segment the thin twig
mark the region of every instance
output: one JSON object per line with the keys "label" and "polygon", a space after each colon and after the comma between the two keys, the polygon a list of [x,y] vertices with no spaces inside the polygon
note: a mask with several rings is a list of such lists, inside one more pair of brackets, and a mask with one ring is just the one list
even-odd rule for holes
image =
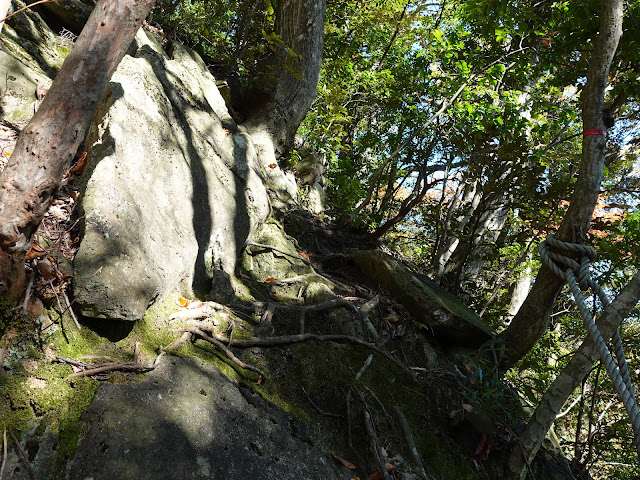
{"label": "thin twig", "polygon": [[26,454],[20,443],[13,433],[9,428],[8,431],[10,435],[21,455],[23,459],[28,470],[30,476],[32,480],[36,480],[36,478],[30,463]]}
{"label": "thin twig", "polygon": [[419,470],[419,474],[426,480],[429,478],[426,472],[424,465],[416,447],[409,425],[403,413],[397,405],[395,405],[394,410],[397,416],[405,438],[414,461]]}
{"label": "thin twig", "polygon": [[327,416],[340,419],[344,418],[343,415],[335,414],[330,412],[326,412],[316,405],[310,397],[310,396],[304,387],[302,387],[303,392],[304,392],[312,406],[320,413],[325,416]]}
{"label": "thin twig", "polygon": [[324,302],[303,307],[302,308],[300,316],[301,334],[304,334],[305,328],[305,324],[306,314],[311,311],[315,312],[323,310],[330,309],[342,306],[354,310],[354,312],[360,316],[360,311],[356,305],[351,302],[342,298],[337,298]]}
{"label": "thin twig", "polygon": [[367,386],[363,384],[363,385],[372,397],[378,404],[382,411],[385,416],[388,425],[391,430],[394,430],[394,425],[393,421],[391,417],[388,413],[383,403],[382,402],[374,392]]}
{"label": "thin twig", "polygon": [[347,422],[348,432],[348,444],[351,449],[353,449],[352,435],[351,416],[351,410],[350,406],[352,387],[350,387],[347,394],[346,399]]}
{"label": "thin twig", "polygon": [[5,426],[3,433],[3,457],[2,464],[0,467],[0,480],[2,480],[5,467],[7,459],[8,453],[7,431],[7,430]]}
{"label": "thin twig", "polygon": [[[64,314],[65,310],[62,306],[58,295],[50,280],[48,284],[53,292],[56,298],[60,311],[60,318],[61,326],[65,326],[65,319]],[[72,338],[75,340],[76,338],[72,328],[67,325],[66,325],[71,334]]]}
{"label": "thin twig", "polygon": [[25,295],[22,307],[22,311],[25,316],[27,313],[27,307],[28,301],[30,297],[31,289],[32,289],[35,277],[35,273],[31,273],[28,284],[25,293]]}
{"label": "thin twig", "polygon": [[71,304],[67,295],[65,291],[62,292],[64,300],[67,306],[67,309],[71,316],[74,322],[77,329],[81,331],[81,326],[71,307]]}
{"label": "thin twig", "polygon": [[3,23],[14,16],[23,11],[39,4],[47,3],[51,3],[61,1],[59,0],[39,0],[37,1],[32,3],[15,11],[8,15],[3,19],[0,20],[0,23]]}
{"label": "thin twig", "polygon": [[384,480],[392,480],[387,470],[384,454],[380,442],[378,438],[369,412],[365,408],[364,414],[365,428],[368,435],[369,435],[373,452],[375,461],[378,467],[378,470]]}

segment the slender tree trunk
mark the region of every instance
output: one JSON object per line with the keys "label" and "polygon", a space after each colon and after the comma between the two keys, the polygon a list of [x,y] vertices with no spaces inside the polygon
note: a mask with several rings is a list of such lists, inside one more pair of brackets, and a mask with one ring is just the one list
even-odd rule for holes
{"label": "slender tree trunk", "polygon": [[[623,0],[604,0],[600,18],[600,30],[592,52],[587,76],[588,80],[582,95],[583,130],[605,130],[604,117],[604,97],[610,67],[620,38],[622,34]],[[509,326],[501,335],[507,352],[503,358],[503,367],[511,367],[528,352],[548,328],[551,311],[564,282],[547,267],[543,266],[537,275],[536,280],[527,298]],[[571,204],[556,236],[560,240],[579,243],[584,241],[599,195],[604,163],[604,151],[606,139],[603,135],[590,135],[583,138],[581,165]]]}
{"label": "slender tree trunk", "polygon": [[[455,231],[440,243],[440,247],[433,262],[432,271],[432,275],[437,284],[440,285],[448,262],[457,249],[460,242],[460,237],[462,233],[475,213],[480,203],[482,196],[482,191],[478,186],[478,180],[466,185],[464,195],[461,201],[460,209],[467,209],[467,212],[457,218],[457,225]],[[451,222],[449,215],[455,208],[455,204],[457,197],[455,195],[453,201],[448,213],[445,232],[447,231]]]}
{"label": "slender tree trunk", "polygon": [[143,21],[154,4],[154,0],[100,0],[96,6],[37,112],[21,133],[10,160],[0,178],[0,295],[15,299],[22,297],[25,286],[24,257],[33,236],[65,172],[69,167],[84,136],[105,88]]}
{"label": "slender tree trunk", "polygon": [[[521,474],[526,471],[526,465],[530,464],[538,451],[546,435],[569,396],[580,384],[583,378],[588,374],[599,355],[597,347],[588,335],[585,340],[562,371],[555,379],[543,396],[533,415],[519,438],[517,447],[513,450],[509,464],[513,474]],[[605,342],[609,339],[637,304],[640,298],[640,271],[632,279],[600,317],[596,324]]]}

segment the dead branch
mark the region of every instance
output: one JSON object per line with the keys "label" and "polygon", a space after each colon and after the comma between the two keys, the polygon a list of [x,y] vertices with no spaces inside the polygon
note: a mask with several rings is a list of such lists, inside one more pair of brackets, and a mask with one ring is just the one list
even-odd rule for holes
{"label": "dead branch", "polygon": [[379,340],[380,336],[371,322],[368,316],[369,312],[375,308],[379,303],[380,298],[378,294],[364,304],[359,308],[359,315],[362,321],[365,326],[369,331],[374,339],[375,341]]}
{"label": "dead branch", "polygon": [[174,350],[178,348],[183,344],[191,339],[191,333],[187,332],[185,332],[177,339],[167,346],[162,348],[163,351],[169,351]]}
{"label": "dead branch", "polygon": [[67,325],[65,323],[64,313],[65,311],[62,306],[58,295],[55,289],[52,284],[53,279],[51,279],[48,283],[56,298],[58,306],[60,310],[60,320],[61,326],[62,326],[66,325],[67,328],[70,332],[73,339],[75,340],[76,338],[72,328]]}
{"label": "dead branch", "polygon": [[196,309],[191,309],[181,310],[170,315],[169,320],[171,322],[180,319],[205,319],[209,318],[214,311],[206,305]]}
{"label": "dead branch", "polygon": [[[186,331],[196,335],[202,339],[214,345],[223,355],[240,367],[258,374],[263,380],[266,376],[264,372],[255,366],[248,364],[236,357],[222,341],[208,335],[199,328],[195,327],[189,327],[184,329]],[[228,339],[230,343],[237,341],[235,340]]]}
{"label": "dead branch", "polygon": [[387,470],[387,467],[385,463],[385,456],[383,452],[382,446],[378,438],[369,412],[365,408],[364,415],[365,428],[370,439],[375,461],[378,467],[378,470],[384,480],[392,480]]}
{"label": "dead branch", "polygon": [[310,273],[296,276],[284,279],[280,279],[269,282],[272,285],[284,285],[294,283],[301,282],[309,278],[316,277],[323,277],[315,272],[314,273]]}
{"label": "dead branch", "polygon": [[62,362],[67,363],[81,369],[81,371],[73,373],[67,377],[67,379],[79,377],[91,376],[113,371],[137,372],[142,373],[153,370],[158,366],[160,359],[164,356],[165,352],[161,351],[154,362],[151,366],[140,365],[139,363],[130,363],[112,362],[97,364],[88,364],[84,362],[57,356],[56,359]]}
{"label": "dead branch", "polygon": [[65,291],[62,292],[67,308],[67,309],[71,316],[74,322],[77,329],[81,331],[81,326],[78,321],[78,320],[73,311],[68,297]]}
{"label": "dead branch", "polygon": [[36,478],[30,463],[26,454],[20,443],[16,437],[10,429],[7,429],[13,441],[20,453],[23,459],[29,473],[29,475],[32,480],[36,480]]}
{"label": "dead branch", "polygon": [[397,405],[394,405],[394,410],[398,419],[411,454],[419,470],[419,474],[421,475],[423,479],[428,480],[429,477],[426,472],[424,465],[420,456],[418,452],[408,423],[403,413]]}

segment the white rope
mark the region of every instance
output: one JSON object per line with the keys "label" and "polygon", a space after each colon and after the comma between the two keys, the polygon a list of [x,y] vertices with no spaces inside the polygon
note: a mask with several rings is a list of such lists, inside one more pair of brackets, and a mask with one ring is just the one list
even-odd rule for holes
{"label": "white rope", "polygon": [[[584,245],[560,241],[550,234],[539,246],[542,262],[549,267],[555,274],[567,282],[572,292],[590,335],[597,347],[602,361],[630,418],[634,434],[634,441],[638,457],[640,460],[640,415],[621,341],[620,335],[617,329],[612,338],[615,361],[595,322],[580,291],[590,288],[597,295],[605,309],[610,305],[610,301],[601,286],[591,278],[589,271],[589,262],[596,258],[596,251]],[[577,255],[577,260],[557,251]],[[561,265],[565,267],[564,271]]]}

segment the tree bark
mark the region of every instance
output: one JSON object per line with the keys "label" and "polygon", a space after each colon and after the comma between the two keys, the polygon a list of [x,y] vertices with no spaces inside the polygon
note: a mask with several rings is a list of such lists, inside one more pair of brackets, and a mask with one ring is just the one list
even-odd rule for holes
{"label": "tree bark", "polygon": [[96,6],[37,112],[21,133],[10,160],[0,178],[0,295],[15,299],[22,297],[25,285],[24,257],[32,238],[60,183],[63,175],[69,167],[84,136],[105,88],[146,16],[154,4],[154,0],[100,0]]}
{"label": "tree bark", "polygon": [[[604,97],[610,67],[622,34],[623,0],[603,0],[600,18],[600,28],[590,60],[587,76],[588,80],[582,94],[583,130],[605,130],[604,117]],[[519,361],[533,346],[548,328],[551,311],[564,282],[544,265],[540,270],[530,293],[508,328],[501,334],[506,350],[502,367],[509,368]],[[569,209],[556,234],[558,240],[580,243],[584,241],[600,191],[604,162],[605,135],[591,135],[583,138],[581,161],[579,175]]]}
{"label": "tree bark", "polygon": [[[510,468],[513,474],[520,474],[525,467],[532,461],[539,449],[546,435],[569,396],[580,384],[583,378],[588,374],[599,355],[597,348],[591,337],[587,336],[585,340],[569,362],[553,382],[542,398],[533,415],[519,438],[519,447],[515,448],[510,459]],[[605,311],[596,324],[604,339],[608,340],[637,304],[640,298],[640,272],[638,272]]]}
{"label": "tree bark", "polygon": [[[271,70],[272,77],[270,82],[263,87],[264,92],[249,92],[252,97],[246,100],[255,103],[247,113],[245,124],[251,133],[267,131],[273,142],[274,152],[277,158],[287,151],[292,145],[295,134],[300,124],[306,115],[315,97],[321,69],[324,34],[324,20],[327,0],[281,0],[277,2],[275,33],[279,35],[284,45],[275,52],[266,67]],[[295,55],[299,55],[298,61],[283,47],[288,47]]]}

